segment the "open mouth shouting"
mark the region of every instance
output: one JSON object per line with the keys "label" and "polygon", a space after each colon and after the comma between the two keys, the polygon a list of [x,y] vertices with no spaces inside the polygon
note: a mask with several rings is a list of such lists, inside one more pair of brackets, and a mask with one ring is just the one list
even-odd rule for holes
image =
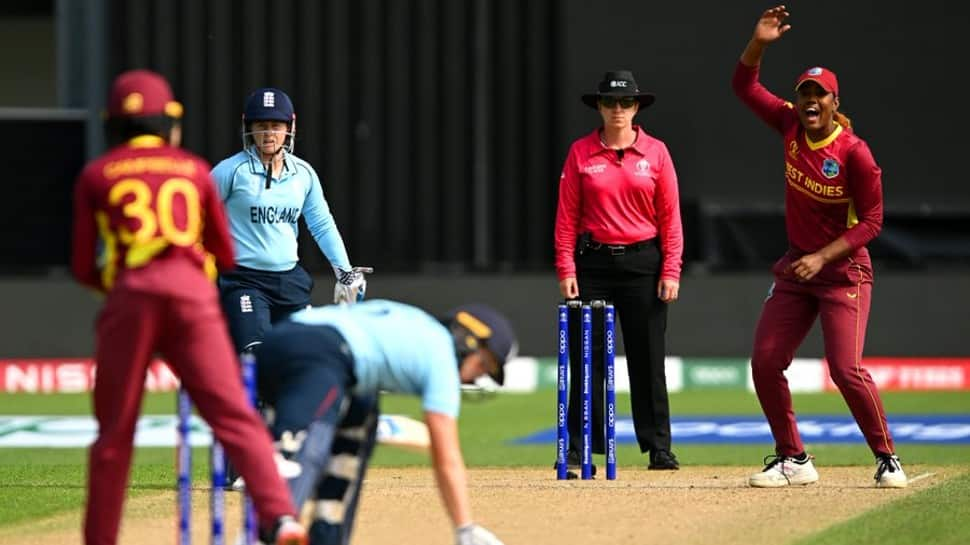
{"label": "open mouth shouting", "polygon": [[802,106],[799,113],[803,124],[806,128],[813,129],[820,129],[824,124],[822,117],[822,107],[816,103],[811,103]]}
{"label": "open mouth shouting", "polygon": [[817,122],[820,118],[820,110],[818,106],[814,105],[810,105],[803,108],[803,116],[806,121],[813,124]]}

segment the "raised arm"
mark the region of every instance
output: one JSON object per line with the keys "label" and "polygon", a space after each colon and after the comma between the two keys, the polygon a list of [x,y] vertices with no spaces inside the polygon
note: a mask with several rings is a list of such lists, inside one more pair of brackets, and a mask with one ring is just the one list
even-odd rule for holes
{"label": "raised arm", "polygon": [[741,63],[749,67],[756,67],[760,65],[764,50],[769,44],[777,40],[790,29],[791,25],[785,23],[785,19],[790,15],[783,4],[764,11],[757,23],[751,38],[741,56]]}
{"label": "raised arm", "polygon": [[790,25],[783,23],[789,14],[783,5],[766,10],[761,16],[735,70],[732,80],[732,86],[735,93],[743,103],[749,107],[757,116],[777,131],[782,133],[792,124],[799,121],[791,103],[771,93],[759,81],[760,64],[767,45],[777,40],[790,29]]}

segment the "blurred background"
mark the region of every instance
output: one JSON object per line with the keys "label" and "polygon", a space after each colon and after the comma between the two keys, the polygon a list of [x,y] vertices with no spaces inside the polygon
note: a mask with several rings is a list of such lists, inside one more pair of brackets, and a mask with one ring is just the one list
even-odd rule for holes
{"label": "blurred background", "polygon": [[[730,76],[765,2],[639,2],[612,0],[279,0],[47,0],[0,4],[0,147],[7,172],[0,225],[0,358],[89,357],[98,298],[73,284],[68,274],[72,182],[85,160],[105,150],[100,115],[111,79],[126,68],[151,68],[166,76],[186,108],[183,145],[214,163],[239,149],[242,100],[254,87],[277,86],[293,97],[297,115],[296,153],[315,167],[354,264],[375,266],[367,296],[395,298],[437,311],[471,300],[490,302],[513,318],[526,356],[551,356],[555,350],[554,308],[559,297],[553,265],[552,236],[560,169],[570,142],[599,126],[598,115],[579,101],[609,69],[633,69],[640,87],[657,93],[657,103],[636,118],[647,131],[667,143],[678,171],[686,243],[681,298],[670,310],[668,353],[688,357],[747,357],[761,303],[771,282],[769,266],[785,249],[781,139],[743,107],[730,91]],[[788,2],[793,30],[767,53],[761,79],[776,94],[790,98],[795,77],[808,66],[824,65],[839,74],[842,106],[884,170],[885,228],[871,246],[876,278],[866,353],[886,357],[968,356],[970,324],[970,184],[963,158],[969,115],[960,76],[970,9],[964,2],[934,2],[813,0]],[[303,265],[316,276],[315,303],[330,302],[333,277],[325,258],[305,232],[301,245]],[[817,327],[798,355],[823,356]]]}

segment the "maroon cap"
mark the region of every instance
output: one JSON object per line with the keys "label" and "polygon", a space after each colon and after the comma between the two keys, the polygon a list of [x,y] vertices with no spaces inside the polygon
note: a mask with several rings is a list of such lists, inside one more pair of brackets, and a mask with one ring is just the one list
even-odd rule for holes
{"label": "maroon cap", "polygon": [[795,90],[797,91],[802,84],[807,81],[813,81],[820,85],[824,90],[838,96],[839,94],[837,77],[834,72],[822,67],[816,66],[808,69],[799,76],[796,83]]}
{"label": "maroon cap", "polygon": [[169,83],[160,74],[147,70],[131,70],[121,74],[114,80],[110,92],[107,112],[109,117],[128,117],[165,115],[174,118],[181,118],[183,111],[182,105],[174,99]]}

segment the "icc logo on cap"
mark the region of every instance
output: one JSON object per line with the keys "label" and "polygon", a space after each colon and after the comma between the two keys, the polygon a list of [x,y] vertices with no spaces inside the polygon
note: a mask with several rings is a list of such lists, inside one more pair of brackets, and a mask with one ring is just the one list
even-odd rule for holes
{"label": "icc logo on cap", "polygon": [[823,70],[821,67],[813,67],[808,70],[807,73],[810,76],[817,76],[821,74],[822,74]]}

